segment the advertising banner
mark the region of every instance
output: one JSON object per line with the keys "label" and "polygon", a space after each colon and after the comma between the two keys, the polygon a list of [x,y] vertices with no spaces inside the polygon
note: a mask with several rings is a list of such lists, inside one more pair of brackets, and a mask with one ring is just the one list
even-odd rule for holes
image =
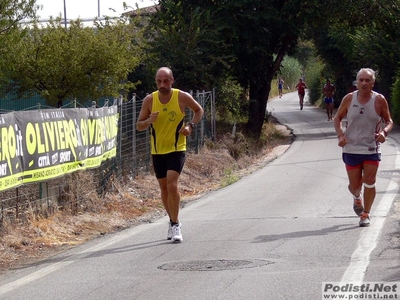
{"label": "advertising banner", "polygon": [[67,174],[75,171],[99,167],[103,161],[116,156],[116,142],[118,131],[118,115],[117,106],[99,108],[86,108],[54,109],[30,111],[21,111],[4,114],[0,114],[0,191],[16,187],[25,183],[40,182]]}

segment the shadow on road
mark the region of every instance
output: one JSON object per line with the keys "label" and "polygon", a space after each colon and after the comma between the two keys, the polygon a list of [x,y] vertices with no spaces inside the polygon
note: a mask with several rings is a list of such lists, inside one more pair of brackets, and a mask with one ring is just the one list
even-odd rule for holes
{"label": "shadow on road", "polygon": [[255,241],[252,243],[262,243],[271,242],[284,239],[288,239],[301,238],[315,236],[322,236],[337,232],[353,230],[361,228],[357,225],[351,224],[346,225],[337,225],[322,229],[318,230],[303,231],[291,232],[283,234],[273,235],[261,235],[255,238]]}

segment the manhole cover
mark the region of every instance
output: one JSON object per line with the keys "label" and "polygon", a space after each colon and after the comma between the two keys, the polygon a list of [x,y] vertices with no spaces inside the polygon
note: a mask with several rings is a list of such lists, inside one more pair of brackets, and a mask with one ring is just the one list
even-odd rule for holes
{"label": "manhole cover", "polygon": [[226,260],[223,259],[219,260],[199,260],[179,262],[172,262],[164,264],[157,268],[164,270],[183,271],[214,271],[229,270],[251,268],[258,267],[274,263],[273,262],[264,260]]}
{"label": "manhole cover", "polygon": [[400,171],[380,171],[379,173],[378,171],[378,176],[385,178],[390,179],[396,182],[400,183]]}

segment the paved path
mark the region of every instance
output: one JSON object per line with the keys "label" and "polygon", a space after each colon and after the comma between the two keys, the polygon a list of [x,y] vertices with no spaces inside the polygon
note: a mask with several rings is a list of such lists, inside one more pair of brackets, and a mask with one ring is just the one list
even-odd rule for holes
{"label": "paved path", "polygon": [[398,153],[400,136],[396,133],[390,134],[383,148],[384,153],[377,183],[377,194],[371,228],[359,228],[357,218],[352,210],[352,200],[347,189],[347,179],[332,122],[327,122],[324,111],[306,105],[303,111],[299,110],[295,92],[269,102],[267,109],[292,130],[297,138],[288,150],[263,168],[243,178],[234,184],[211,193],[187,205],[181,212],[184,241],[178,245],[166,240],[167,217],[91,241],[38,264],[0,276],[0,299],[48,299],[94,299],[98,300],[123,299],[226,299],[230,300],[255,299],[285,299],[308,300],[321,299],[322,282],[400,281],[398,247],[399,218],[395,208],[398,203],[399,173]]}

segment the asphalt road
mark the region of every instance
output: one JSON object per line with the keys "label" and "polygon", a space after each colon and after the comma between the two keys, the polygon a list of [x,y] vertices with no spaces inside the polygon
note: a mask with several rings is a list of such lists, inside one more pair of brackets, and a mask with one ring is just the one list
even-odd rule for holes
{"label": "asphalt road", "polygon": [[286,299],[307,300],[322,299],[322,282],[332,282],[360,284],[367,281],[400,281],[399,238],[399,191],[400,175],[399,146],[400,134],[392,133],[383,147],[383,158],[377,180],[377,196],[372,210],[371,228],[359,228],[357,218],[352,209],[352,198],[347,189],[347,179],[333,127],[322,110],[306,105],[300,112],[295,92],[268,102],[268,111],[293,130],[296,140],[289,149],[266,166],[232,185],[209,194],[187,205],[180,213],[184,242],[176,244],[166,240],[167,218],[163,218],[97,239],[32,266],[10,272],[0,277],[0,299],[77,299],[81,300],[97,299],[230,299]]}

